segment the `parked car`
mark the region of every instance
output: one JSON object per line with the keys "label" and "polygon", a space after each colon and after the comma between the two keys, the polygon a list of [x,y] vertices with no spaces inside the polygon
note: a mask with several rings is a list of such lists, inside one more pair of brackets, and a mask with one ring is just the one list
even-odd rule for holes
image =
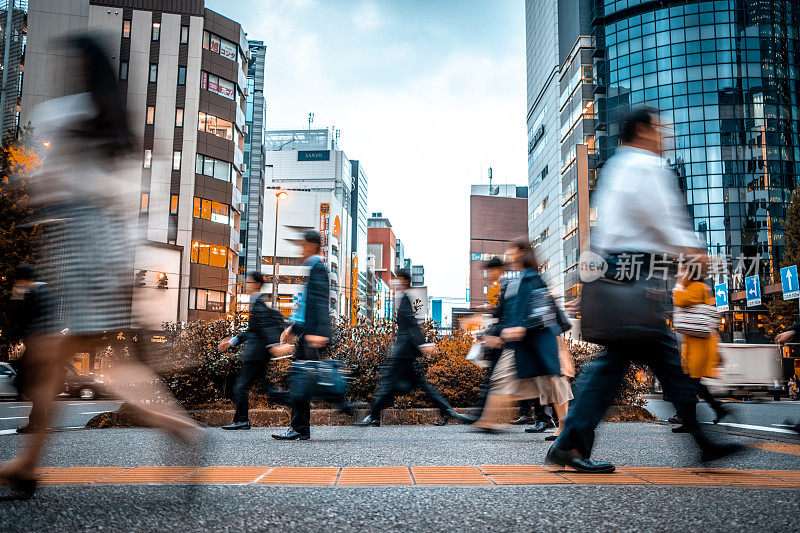
{"label": "parked car", "polygon": [[17,400],[21,398],[16,386],[16,378],[17,374],[13,366],[8,363],[0,363],[0,398],[5,399],[12,399]]}
{"label": "parked car", "polygon": [[[92,400],[107,393],[103,381],[92,375],[81,374],[72,364],[66,363],[65,368],[65,380],[63,389],[56,393],[59,395],[87,400]],[[17,388],[18,365],[14,361],[10,363],[0,363],[0,398],[22,400],[22,396]]]}
{"label": "parked car", "polygon": [[82,374],[72,365],[68,363],[65,366],[65,382],[64,393],[69,396],[83,400],[92,400],[105,394],[105,388],[102,380],[93,375]]}

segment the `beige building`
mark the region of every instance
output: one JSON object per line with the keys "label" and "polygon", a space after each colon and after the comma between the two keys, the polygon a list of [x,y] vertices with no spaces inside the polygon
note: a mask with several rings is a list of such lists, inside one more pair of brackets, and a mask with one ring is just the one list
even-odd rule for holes
{"label": "beige building", "polygon": [[[141,166],[137,171],[140,236],[149,241],[166,245],[181,257],[167,274],[167,290],[177,291],[176,320],[211,319],[232,309],[235,297],[241,213],[244,207],[241,199],[247,82],[248,42],[240,24],[205,8],[203,0],[160,1],[136,0],[30,0],[28,16],[28,33],[22,103],[22,124],[26,123],[35,104],[74,92],[74,77],[68,76],[71,63],[58,39],[75,33],[90,32],[100,35],[118,72],[132,127],[141,145]],[[146,270],[145,283],[152,278],[148,260],[136,265],[136,271]]]}

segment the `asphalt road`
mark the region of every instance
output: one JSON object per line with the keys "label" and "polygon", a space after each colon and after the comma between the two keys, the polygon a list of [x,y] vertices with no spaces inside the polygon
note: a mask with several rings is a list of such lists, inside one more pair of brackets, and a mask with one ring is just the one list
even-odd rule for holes
{"label": "asphalt road", "polygon": [[[48,531],[112,529],[116,531],[212,530],[227,531],[460,531],[601,530],[728,531],[748,528],[761,531],[797,531],[800,502],[798,490],[704,487],[571,486],[408,487],[184,486],[145,485],[107,486],[43,486],[31,502],[7,501],[0,503],[0,531]],[[465,426],[390,426],[378,428],[315,427],[310,442],[278,442],[269,437],[277,429],[261,428],[235,433],[212,428],[206,431],[203,465],[335,466],[541,464],[548,445],[541,435],[527,435],[518,428],[494,435],[475,433]],[[168,437],[148,429],[108,429],[54,432],[43,466],[109,466],[186,465],[189,454]],[[599,429],[594,456],[626,466],[697,466],[697,454],[688,436],[672,434],[667,424],[602,424]],[[741,457],[717,462],[715,468],[800,470],[799,456],[753,449]],[[23,435],[0,435],[0,458],[10,458],[23,442]]]}
{"label": "asphalt road", "polygon": [[[121,402],[104,400],[100,401],[85,401],[73,399],[55,401],[57,409],[52,427],[57,428],[81,428],[95,415],[103,412],[116,410]],[[0,403],[0,435],[14,432],[18,428],[26,424],[31,405],[30,402],[14,402],[6,401]]]}

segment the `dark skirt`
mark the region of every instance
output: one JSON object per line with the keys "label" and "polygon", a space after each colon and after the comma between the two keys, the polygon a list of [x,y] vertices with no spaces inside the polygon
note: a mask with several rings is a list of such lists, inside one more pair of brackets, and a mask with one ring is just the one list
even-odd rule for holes
{"label": "dark skirt", "polygon": [[511,343],[510,347],[514,349],[516,370],[519,378],[530,378],[540,376],[562,375],[559,357],[557,337],[548,327],[544,329],[528,330],[525,337],[522,341]]}

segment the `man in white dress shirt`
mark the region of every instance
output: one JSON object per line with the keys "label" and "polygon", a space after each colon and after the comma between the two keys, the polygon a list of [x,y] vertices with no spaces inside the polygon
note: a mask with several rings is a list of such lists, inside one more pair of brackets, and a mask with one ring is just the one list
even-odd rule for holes
{"label": "man in white dress shirt", "polygon": [[[662,156],[662,127],[654,110],[643,108],[634,111],[624,120],[621,136],[622,145],[609,160],[600,177],[597,195],[597,225],[592,237],[595,249],[606,255],[641,257],[645,263],[655,256],[703,256],[700,244],[687,219],[685,205],[677,187],[675,176],[666,166]],[[590,459],[594,440],[594,431],[618,393],[622,380],[632,361],[647,364],[656,375],[701,449],[701,460],[708,461],[729,455],[742,448],[736,443],[723,444],[712,443],[701,430],[696,417],[696,396],[694,386],[683,372],[677,341],[665,322],[663,331],[643,341],[609,343],[605,351],[594,363],[578,393],[564,429],[547,454],[547,462],[571,467],[583,472],[605,473],[614,472],[614,464]]]}

